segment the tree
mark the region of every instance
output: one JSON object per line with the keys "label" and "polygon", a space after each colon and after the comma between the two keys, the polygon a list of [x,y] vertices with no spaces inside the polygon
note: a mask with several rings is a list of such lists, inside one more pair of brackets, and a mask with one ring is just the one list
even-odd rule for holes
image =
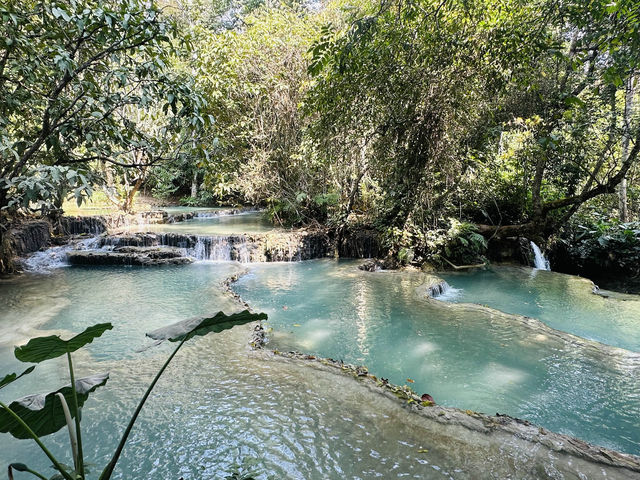
{"label": "tree", "polygon": [[[640,124],[625,120],[624,112],[625,108],[621,108],[624,86],[637,67],[640,56],[639,8],[636,2],[566,2],[552,3],[549,11],[553,36],[565,44],[562,50],[542,50],[537,56],[538,69],[532,73],[524,84],[528,88],[539,89],[540,93],[531,101],[527,115],[537,124],[531,129],[530,144],[535,146],[524,162],[530,169],[531,179],[526,186],[528,205],[518,224],[484,227],[483,231],[491,235],[503,236],[518,235],[548,235],[560,229],[584,203],[600,195],[613,193],[636,162],[640,148]],[[619,152],[630,139],[634,146],[622,157]],[[550,87],[542,87],[544,74],[552,79]]]}
{"label": "tree", "polygon": [[[140,0],[114,1],[62,0],[57,2],[11,1],[1,6],[3,44],[0,51],[0,177],[10,179],[30,174],[37,165],[63,165],[86,170],[97,164],[104,163],[128,169],[146,167],[164,161],[170,153],[163,145],[163,138],[185,127],[193,128],[209,124],[209,119],[198,115],[204,101],[192,88],[189,78],[177,78],[168,68],[170,57],[188,44],[180,36],[175,24],[169,21],[153,3]],[[150,133],[136,117],[141,111],[143,116],[161,101],[163,114],[155,117],[156,131]],[[0,208],[6,208],[10,202],[11,186],[5,182],[0,185]]]}
{"label": "tree", "polygon": [[195,33],[199,53],[194,66],[199,87],[208,100],[210,112],[216,121],[209,133],[208,157],[200,160],[205,172],[205,187],[222,198],[233,198],[255,204],[268,204],[274,213],[284,205],[293,205],[297,196],[302,193],[308,194],[307,186],[315,173],[312,163],[304,150],[305,119],[300,108],[308,85],[306,52],[315,37],[320,24],[320,17],[304,9],[279,5],[272,8],[261,8],[242,18],[244,28],[215,33],[205,29]]}
{"label": "tree", "polygon": [[[622,122],[619,91],[640,58],[637,2],[564,2],[504,0],[499,2],[442,2],[420,0],[363,4],[346,29],[328,29],[314,47],[310,71],[316,78],[309,102],[311,111],[320,112],[313,127],[314,138],[333,163],[350,173],[342,186],[346,213],[365,196],[358,193],[359,187],[375,193],[374,217],[381,217],[383,226],[419,232],[442,225],[451,214],[485,223],[488,217],[494,224],[479,226],[488,236],[543,235],[557,231],[585,201],[613,191],[636,161],[640,144],[638,122]],[[630,138],[634,145],[622,163],[618,154],[622,138]]]}

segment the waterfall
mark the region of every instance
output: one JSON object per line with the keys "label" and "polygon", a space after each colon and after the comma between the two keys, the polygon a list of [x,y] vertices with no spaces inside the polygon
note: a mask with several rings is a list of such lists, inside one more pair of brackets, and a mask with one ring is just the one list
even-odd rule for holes
{"label": "waterfall", "polygon": [[430,284],[426,286],[425,292],[428,297],[432,298],[436,298],[443,301],[449,301],[454,299],[460,295],[463,289],[455,288],[451,287],[445,280],[440,280],[439,282]]}
{"label": "waterfall", "polygon": [[234,236],[197,236],[195,245],[187,250],[188,255],[198,260],[217,261],[237,261],[243,263],[247,263],[251,261],[251,256],[246,237],[239,235]]}
{"label": "waterfall", "polygon": [[91,250],[96,248],[99,243],[99,237],[91,237],[76,242],[72,244],[52,247],[45,250],[37,252],[22,260],[22,265],[26,271],[36,273],[48,273],[55,269],[68,266],[67,253],[73,250]]}
{"label": "waterfall", "polygon": [[545,258],[537,244],[532,241],[530,243],[532,250],[534,254],[534,268],[541,270],[551,270],[549,260]]}
{"label": "waterfall", "polygon": [[432,298],[438,297],[444,294],[449,291],[451,287],[446,281],[443,280],[438,283],[432,284],[427,287],[427,295]]}

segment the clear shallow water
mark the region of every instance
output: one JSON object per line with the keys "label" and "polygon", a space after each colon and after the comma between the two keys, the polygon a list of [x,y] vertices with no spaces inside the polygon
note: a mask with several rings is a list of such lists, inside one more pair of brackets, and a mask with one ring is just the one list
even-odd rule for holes
{"label": "clear shallow water", "polygon": [[[498,438],[410,415],[396,402],[372,393],[348,377],[342,377],[289,362],[259,358],[248,353],[249,325],[196,340],[181,351],[154,391],[137,424],[114,479],[223,479],[237,469],[236,465],[262,479],[418,478],[425,479],[531,478],[579,478],[575,472],[582,472],[584,478],[605,478],[601,468],[538,447],[534,448],[513,436]],[[168,354],[168,344],[136,352],[151,342],[144,339],[144,332],[187,317],[237,308],[221,290],[220,281],[242,269],[238,264],[222,263],[165,268],[63,268],[49,275],[26,275],[0,283],[0,373],[24,369],[12,356],[12,346],[36,334],[76,332],[96,322],[111,321],[115,328],[74,356],[79,375],[109,371],[112,379],[89,400],[83,413],[86,458],[104,466],[136,402]],[[246,277],[247,286],[256,281],[259,272],[275,303],[261,302],[273,315],[272,325],[284,318],[280,314],[296,313],[298,319],[289,318],[292,332],[307,327],[304,317],[315,307],[313,318],[322,319],[318,334],[305,336],[315,343],[326,337],[322,324],[328,317],[340,336],[349,325],[358,344],[346,353],[356,355],[366,347],[369,357],[377,352],[371,336],[378,330],[385,344],[398,343],[385,358],[392,356],[404,345],[407,353],[424,357],[435,352],[438,339],[435,331],[429,338],[423,317],[408,322],[419,334],[403,340],[399,326],[425,305],[411,295],[423,276],[410,274],[367,274],[356,269],[354,262],[317,261],[294,264],[255,265],[254,275]],[[517,345],[500,366],[497,358],[481,358],[472,339],[482,340],[481,329],[492,327],[474,321],[466,314],[450,314],[464,307],[435,303],[433,326],[447,323],[442,318],[448,315],[451,338],[465,339],[458,354],[468,365],[485,364],[488,377],[503,381],[499,396],[519,395],[520,382],[511,386],[505,374],[523,370],[540,359],[523,347],[533,340],[499,327],[504,320],[496,319],[492,331]],[[611,372],[616,392],[629,388],[638,368],[624,359],[604,358],[592,366],[593,354],[550,341],[553,354],[557,356],[559,378],[542,381],[542,395],[565,384],[563,367],[571,365],[587,378],[568,400],[573,404],[606,372]],[[35,373],[0,391],[0,400],[9,401],[25,394],[52,390],[67,382],[64,360],[42,363]],[[47,460],[30,441],[16,441],[4,433],[0,437],[0,469],[10,462],[22,462],[48,473]],[[448,374],[470,380],[448,357],[430,357],[425,369],[437,376]],[[45,439],[56,454],[66,455],[68,436],[64,430]],[[473,396],[474,388],[459,388],[451,394],[472,394],[469,403],[487,406],[488,399]],[[619,418],[611,420],[612,436],[624,433],[624,422]],[[638,403],[627,396],[626,411],[634,417]],[[590,399],[592,405],[600,401],[602,391],[613,386],[605,383]],[[404,368],[402,356],[390,360],[392,371]],[[301,291],[297,301],[279,301],[297,288]],[[441,389],[427,388],[440,403],[446,403]],[[394,323],[374,325],[373,318],[387,315]],[[545,407],[549,409],[557,408],[555,396]],[[624,369],[630,378],[614,376]],[[498,390],[494,389],[486,395],[490,400]]]}
{"label": "clear shallow water", "polygon": [[457,294],[445,297],[446,300],[459,303],[470,303],[485,304],[504,312],[523,315],[538,319],[553,328],[575,334],[579,336],[640,353],[640,296],[627,296],[625,301],[592,294],[592,282],[578,277],[524,267],[501,266],[491,269],[465,273],[444,273],[439,275],[457,290]]}
{"label": "clear shallow water", "polygon": [[196,212],[212,212],[224,210],[228,209],[228,207],[199,207],[177,206],[170,207],[160,207],[160,209],[166,211],[169,215],[173,215],[185,213]]}
{"label": "clear shallow water", "polygon": [[[181,351],[154,391],[137,424],[114,479],[223,479],[239,466],[262,479],[344,479],[395,478],[446,479],[507,478],[517,469],[519,478],[540,478],[545,471],[558,472],[552,478],[576,478],[562,475],[566,469],[596,475],[600,469],[539,449],[525,449],[516,438],[502,438],[498,444],[483,434],[460,433],[459,427],[436,424],[406,413],[398,403],[372,393],[351,379],[278,360],[264,360],[248,354],[249,326],[195,340]],[[239,264],[227,263],[165,268],[65,268],[48,275],[28,275],[0,282],[0,365],[2,373],[25,369],[12,356],[12,346],[36,334],[77,332],[96,322],[111,321],[115,328],[74,356],[79,375],[109,371],[112,379],[92,396],[82,411],[86,457],[101,467],[107,462],[130,413],[170,350],[166,344],[137,353],[138,348],[150,345],[143,333],[190,316],[237,309],[220,288],[221,280],[241,270]],[[10,401],[25,394],[50,391],[67,382],[65,361],[54,360],[38,366],[36,372],[0,391],[0,400]],[[0,469],[10,462],[21,462],[49,474],[47,460],[30,441],[17,441],[4,434],[0,435]],[[47,445],[69,463],[66,431],[45,438]]]}
{"label": "clear shallow water", "polygon": [[198,217],[188,220],[171,224],[162,224],[142,225],[132,226],[131,229],[139,231],[157,232],[164,233],[178,233],[194,235],[226,235],[241,234],[264,233],[277,229],[266,219],[262,213],[244,213],[241,214],[211,217]]}
{"label": "clear shallow water", "polygon": [[[321,260],[289,264],[258,264],[250,266],[250,274],[241,278],[233,289],[255,308],[269,313],[271,348],[303,351],[367,366],[371,372],[399,384],[409,384],[419,393],[431,393],[438,403],[492,414],[500,412],[526,419],[555,431],[576,436],[593,443],[636,454],[640,453],[640,356],[631,352],[601,353],[595,345],[578,343],[540,328],[533,328],[516,317],[480,307],[427,300],[416,292],[428,277],[418,272],[363,272],[357,269],[357,262]],[[578,296],[572,303],[578,315],[588,315],[593,306],[579,301],[586,286],[579,280],[582,289],[567,281],[562,294],[567,297]],[[603,311],[593,321],[595,329],[610,330],[609,325],[600,322],[611,304],[602,304]]]}

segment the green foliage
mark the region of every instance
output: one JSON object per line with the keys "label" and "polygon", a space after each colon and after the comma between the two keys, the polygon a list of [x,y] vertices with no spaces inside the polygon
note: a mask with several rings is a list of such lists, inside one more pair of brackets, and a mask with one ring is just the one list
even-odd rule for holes
{"label": "green foliage", "polygon": [[[12,206],[33,202],[48,202],[56,190],[55,182],[43,189],[28,180],[45,174],[40,166],[72,166],[86,177],[71,187],[82,187],[89,179],[86,170],[102,171],[98,165],[107,163],[121,169],[137,170],[145,165],[158,163],[173,155],[189,133],[210,123],[209,117],[199,114],[205,100],[193,90],[189,76],[177,74],[168,68],[173,55],[185,53],[189,40],[181,37],[176,24],[163,16],[161,10],[151,2],[132,0],[126,2],[87,0],[62,0],[55,2],[8,2],[0,7],[2,42],[0,46],[0,176],[8,182],[0,186],[0,207],[7,207],[14,196]],[[44,182],[55,175],[51,170]]]}
{"label": "green foliage", "polygon": [[[106,384],[110,374],[99,374],[75,380],[71,353],[90,343],[112,327],[109,322],[92,326],[67,341],[57,336],[51,336],[32,339],[25,345],[14,350],[16,358],[24,362],[40,362],[67,355],[71,385],[47,394],[31,395],[15,401],[8,406],[0,401],[0,432],[9,433],[16,438],[34,440],[51,461],[58,474],[53,477],[68,480],[83,480],[87,472],[84,463],[80,425],[80,409],[93,391]],[[100,480],[108,480],[111,476],[138,416],[157,381],[184,343],[196,336],[203,336],[212,332],[221,332],[234,326],[267,319],[267,314],[255,314],[245,311],[230,315],[219,312],[212,317],[186,320],[157,330],[148,334],[151,338],[179,343],[154,378],[138,405],[129,422],[111,459],[100,475]],[[41,437],[57,432],[66,425],[69,430],[74,467],[67,467],[58,461],[42,442]],[[5,376],[0,382],[0,389],[34,370],[33,365],[19,375],[14,373]],[[10,476],[12,470],[28,472],[40,478],[48,478],[23,464],[15,463],[9,466]],[[75,419],[75,425],[70,420]]]}
{"label": "green foliage", "polygon": [[[31,439],[33,433],[40,437],[55,433],[67,425],[64,411],[62,405],[62,401],[58,395],[62,395],[67,405],[71,405],[76,400],[79,409],[83,406],[90,394],[98,388],[105,385],[109,377],[109,374],[99,374],[75,380],[75,394],[71,386],[66,386],[47,394],[31,395],[15,401],[8,405],[8,409],[0,410],[0,432],[7,433],[18,439]],[[8,411],[10,410],[14,413],[29,427],[30,431]],[[70,415],[75,418],[76,409]]]}
{"label": "green foliage", "polygon": [[64,166],[51,166],[38,164],[34,166],[27,174],[13,177],[0,179],[0,188],[7,192],[10,199],[3,209],[21,208],[28,211],[41,213],[45,215],[60,209],[64,201],[70,196],[74,198],[79,206],[93,194],[92,182],[93,176],[90,172],[83,172]]}
{"label": "green foliage", "polygon": [[446,233],[442,246],[441,255],[445,255],[447,259],[455,263],[464,264],[471,264],[485,261],[484,255],[488,246],[487,241],[483,236],[478,233],[475,225],[464,222],[460,222],[454,219],[450,219],[450,226]]}
{"label": "green foliage", "polygon": [[396,255],[398,261],[403,264],[415,264],[419,265],[425,262],[440,268],[446,268],[450,266],[447,261],[459,265],[482,263],[486,261],[485,255],[488,245],[486,239],[478,233],[474,224],[459,221],[453,218],[449,218],[449,227],[426,230],[410,222],[405,223],[405,229],[392,228],[385,231],[383,235],[383,242],[392,254]]}
{"label": "green foliage", "polygon": [[564,244],[563,253],[568,256],[568,261],[579,271],[598,277],[611,271],[615,271],[617,276],[624,275],[630,277],[636,277],[640,275],[640,221],[622,223],[615,219],[600,218],[587,224],[574,224],[563,236],[560,241]]}
{"label": "green foliage", "polygon": [[196,197],[187,196],[179,198],[179,203],[181,206],[204,207],[208,207],[216,205],[219,203],[220,197],[216,195],[208,190],[201,190]]}
{"label": "green foliage", "polygon": [[90,343],[96,338],[100,337],[104,332],[113,328],[112,323],[102,323],[90,327],[81,333],[68,340],[63,340],[58,336],[54,335],[32,339],[25,345],[20,347],[16,347],[14,353],[16,358],[22,362],[39,363],[43,361],[59,357],[75,351]]}
{"label": "green foliage", "polygon": [[0,388],[2,388],[12,383],[19,378],[32,372],[35,368],[35,366],[31,366],[20,374],[19,375],[15,373],[9,374],[8,374],[1,380],[0,381]]}
{"label": "green foliage", "polygon": [[263,313],[257,315],[245,310],[238,313],[227,315],[222,312],[218,312],[215,316],[202,319],[191,319],[176,323],[166,327],[163,327],[147,334],[147,336],[155,340],[168,340],[172,342],[184,342],[196,336],[203,336],[209,333],[219,333],[234,326],[267,319],[267,315]]}

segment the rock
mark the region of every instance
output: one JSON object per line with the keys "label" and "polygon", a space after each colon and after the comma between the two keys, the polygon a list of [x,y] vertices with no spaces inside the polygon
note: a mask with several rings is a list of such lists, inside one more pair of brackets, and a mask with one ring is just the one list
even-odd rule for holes
{"label": "rock", "polygon": [[22,223],[10,231],[10,241],[12,249],[15,255],[19,256],[23,256],[30,253],[36,252],[49,245],[51,238],[51,227],[48,221],[42,220],[35,220]]}
{"label": "rock", "polygon": [[74,235],[85,234],[96,235],[104,233],[108,231],[113,231],[127,227],[131,225],[148,224],[166,223],[168,216],[165,211],[158,210],[156,211],[148,211],[135,214],[119,214],[99,216],[64,216],[60,218],[56,228],[56,233],[60,235]]}
{"label": "rock", "polygon": [[373,272],[381,270],[382,268],[378,260],[373,259],[367,261],[358,267],[359,269],[364,271]]}
{"label": "rock", "polygon": [[57,233],[61,235],[73,235],[86,234],[97,235],[106,232],[108,224],[106,217],[98,216],[64,216],[59,219],[59,223],[57,227]]}
{"label": "rock", "polygon": [[129,251],[74,251],[68,253],[68,260],[71,265],[126,265],[147,266],[170,265],[180,265],[192,263],[193,259],[185,256],[173,249],[159,249],[161,248],[149,249],[139,248],[134,251],[130,249],[135,247],[126,247]]}
{"label": "rock", "polygon": [[142,247],[126,246],[116,248],[112,251],[119,253],[145,255],[153,259],[163,259],[184,257],[184,251],[181,249],[173,247]]}

